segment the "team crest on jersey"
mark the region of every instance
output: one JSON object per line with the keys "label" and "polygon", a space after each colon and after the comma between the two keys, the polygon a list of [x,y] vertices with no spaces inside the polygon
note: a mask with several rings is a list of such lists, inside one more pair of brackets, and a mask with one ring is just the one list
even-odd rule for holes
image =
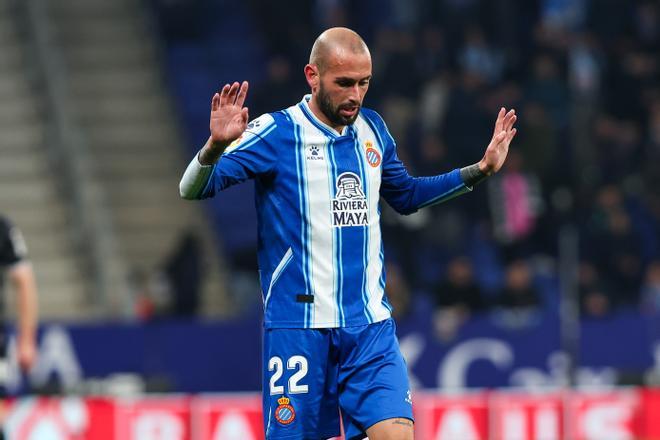
{"label": "team crest on jersey", "polygon": [[232,149],[239,145],[242,141],[244,137],[244,134],[241,134],[240,136],[231,143],[230,144],[227,149]]}
{"label": "team crest on jersey", "polygon": [[292,423],[295,419],[296,415],[295,411],[293,407],[290,403],[290,399],[283,396],[276,401],[280,404],[276,407],[274,412],[275,418],[280,424],[284,425],[288,425]]}
{"label": "team crest on jersey", "polygon": [[306,159],[311,161],[320,160],[324,160],[324,157],[320,148],[318,145],[311,145],[307,147],[306,158]]}
{"label": "team crest on jersey", "polygon": [[332,202],[332,206],[333,226],[337,227],[352,226],[360,226],[368,224],[368,205],[367,200],[362,188],[362,183],[359,176],[351,172],[346,172],[338,176],[336,183],[336,195]]}
{"label": "team crest on jersey", "polygon": [[379,166],[381,162],[381,158],[380,153],[375,149],[376,148],[370,147],[366,149],[366,154],[367,162],[368,162],[370,166],[375,168]]}

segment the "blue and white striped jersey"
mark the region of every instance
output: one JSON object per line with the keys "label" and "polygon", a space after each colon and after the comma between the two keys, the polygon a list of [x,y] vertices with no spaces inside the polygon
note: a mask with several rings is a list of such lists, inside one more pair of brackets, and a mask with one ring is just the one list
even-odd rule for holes
{"label": "blue and white striped jersey", "polygon": [[464,185],[458,169],[439,176],[416,178],[410,176],[397,156],[395,143],[380,116],[372,110],[362,109],[355,123],[346,127],[341,135],[315,117],[308,107],[309,94],[301,102],[285,110],[263,115],[251,122],[244,134],[227,148],[209,175],[207,183],[193,197],[206,198],[223,189],[251,178],[256,180],[256,204],[258,220],[258,259],[265,314],[265,326],[269,328],[328,328],[363,325],[387,319],[391,314],[391,308],[384,294],[385,278],[383,245],[381,240],[379,200],[381,196],[398,212],[409,215],[422,207],[441,202],[472,189]]}

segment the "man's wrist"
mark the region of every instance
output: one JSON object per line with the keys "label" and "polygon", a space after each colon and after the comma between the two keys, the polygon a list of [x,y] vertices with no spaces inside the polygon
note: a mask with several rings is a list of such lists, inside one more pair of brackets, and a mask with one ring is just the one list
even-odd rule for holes
{"label": "man's wrist", "polygon": [[481,168],[485,165],[480,162],[471,165],[467,166],[460,169],[460,174],[461,178],[466,186],[472,187],[486,179],[490,175]]}
{"label": "man's wrist", "polygon": [[495,173],[493,172],[491,167],[487,165],[484,159],[483,159],[476,164],[478,167],[479,171],[487,177]]}
{"label": "man's wrist", "polygon": [[217,144],[209,143],[202,148],[198,153],[198,160],[201,165],[205,166],[214,165],[218,160],[226,148],[226,146],[219,145]]}

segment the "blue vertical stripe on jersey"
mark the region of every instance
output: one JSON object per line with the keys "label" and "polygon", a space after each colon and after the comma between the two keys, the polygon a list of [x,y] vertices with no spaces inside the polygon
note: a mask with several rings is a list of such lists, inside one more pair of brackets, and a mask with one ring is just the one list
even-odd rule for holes
{"label": "blue vertical stripe on jersey", "polygon": [[269,300],[272,292],[273,287],[292,259],[293,253],[290,246],[273,272],[269,285],[268,291],[264,300],[264,310],[266,310],[268,305]]}
{"label": "blue vertical stripe on jersey", "polygon": [[[301,147],[300,155],[301,159],[301,166],[303,174],[304,189],[305,211],[305,229],[304,242],[305,252],[307,256],[305,270],[307,275],[306,278],[305,294],[315,294],[314,290],[312,286],[313,272],[312,268],[311,233],[311,218],[309,208],[310,202],[308,180],[305,158],[305,150],[306,146],[301,125],[296,125]],[[305,313],[305,322],[311,326],[313,306],[311,303],[304,303]]]}
{"label": "blue vertical stripe on jersey", "polygon": [[[343,316],[342,326],[345,326],[347,318],[352,323],[357,322],[361,324],[369,323],[364,317],[364,305],[362,301],[362,284],[364,273],[362,265],[364,245],[364,227],[359,225],[338,227],[340,245],[339,260],[341,269],[340,276],[340,298]],[[335,142],[333,152],[337,166],[337,173],[339,177],[346,172],[354,172],[362,181],[361,187],[363,191],[363,176],[359,176],[360,172],[356,167],[355,152],[355,141],[347,137],[343,137]]]}
{"label": "blue vertical stripe on jersey", "polygon": [[[308,256],[306,250],[306,246],[307,242],[305,234],[306,234],[305,183],[303,178],[304,174],[303,170],[304,150],[304,146],[302,146],[299,130],[301,128],[296,124],[294,124],[295,153],[296,161],[296,170],[298,181],[298,189],[299,205],[301,228],[301,234],[300,238],[301,246],[301,259],[303,276],[306,289],[309,284],[307,268],[307,260]],[[304,326],[308,328],[308,317],[305,309]],[[294,292],[289,292],[293,295],[297,294]]]}
{"label": "blue vertical stripe on jersey", "polygon": [[[332,292],[337,310],[337,313],[334,319],[335,325],[339,325],[339,304],[337,296],[338,290],[338,278],[336,261],[334,257],[337,251],[337,236],[336,231],[333,227],[332,253],[333,257],[332,271],[333,269],[333,279]],[[327,153],[329,160],[326,161],[328,169],[328,182],[330,199],[332,200],[335,188],[335,174],[332,159],[331,161],[330,152],[334,141],[328,139],[325,144]]]}
{"label": "blue vertical stripe on jersey", "polygon": [[[333,263],[334,267],[336,267],[336,285],[337,316],[338,325],[344,327],[345,317],[343,307],[343,278],[342,253],[342,241],[341,228],[333,227],[333,236],[335,243]],[[335,141],[331,141],[328,149],[330,160],[332,164],[332,175],[331,200],[336,196],[336,181],[339,174],[335,154],[335,150],[336,146]]]}
{"label": "blue vertical stripe on jersey", "polygon": [[380,287],[383,292],[383,296],[380,302],[392,313],[392,308],[388,301],[385,292],[386,274],[383,243],[381,241],[381,249],[379,255],[383,265],[383,270],[382,268],[381,276],[379,282]]}
{"label": "blue vertical stripe on jersey", "polygon": [[[381,250],[379,256],[381,260],[382,264],[382,269],[381,276],[379,280],[379,284],[383,295],[381,302],[391,313],[392,307],[390,306],[385,293],[385,274],[386,272],[385,267],[384,250],[382,240],[381,241]],[[381,153],[384,159],[386,155],[386,149],[387,147],[382,138],[379,131],[376,128],[374,124],[368,117],[364,116],[364,119],[367,123],[373,133],[374,133],[381,148]]]}
{"label": "blue vertical stripe on jersey", "polygon": [[[369,237],[369,225],[360,227],[362,234],[362,256],[361,285],[361,290],[364,312],[368,323],[372,323],[374,319],[371,310],[369,310],[369,295],[367,283],[367,260]],[[365,197],[368,197],[369,191],[369,176],[363,161],[363,157],[359,140],[356,132],[355,134],[354,149],[357,159],[360,174],[364,187],[364,191]]]}

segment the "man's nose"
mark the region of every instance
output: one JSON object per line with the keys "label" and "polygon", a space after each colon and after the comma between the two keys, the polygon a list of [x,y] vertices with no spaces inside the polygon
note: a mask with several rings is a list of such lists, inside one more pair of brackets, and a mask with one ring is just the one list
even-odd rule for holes
{"label": "man's nose", "polygon": [[355,102],[355,103],[359,103],[360,101],[360,89],[359,84],[355,83],[357,84],[354,85],[350,88],[349,99]]}

